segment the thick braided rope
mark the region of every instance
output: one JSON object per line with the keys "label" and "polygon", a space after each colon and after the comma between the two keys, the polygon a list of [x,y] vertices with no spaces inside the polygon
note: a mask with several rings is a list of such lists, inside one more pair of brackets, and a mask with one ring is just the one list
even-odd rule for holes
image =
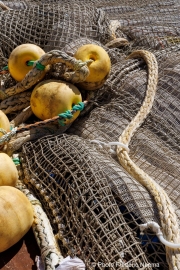
{"label": "thick braided rope", "polygon": [[56,50],[53,50],[43,55],[39,60],[34,62],[33,69],[28,72],[23,80],[15,85],[5,90],[0,90],[0,100],[4,100],[10,96],[20,93],[28,89],[37,83],[42,78],[44,74],[44,70],[39,68],[39,66],[46,66],[58,63],[62,63],[66,65],[66,67],[74,71],[65,72],[62,77],[64,79],[73,83],[76,83],[83,82],[89,74],[88,62],[89,64],[93,60],[89,60],[85,62],[83,62],[80,60],[75,59],[75,58],[68,55],[64,52]]}
{"label": "thick braided rope", "polygon": [[41,251],[42,260],[45,265],[45,269],[48,270],[55,270],[55,268],[60,262],[63,258],[61,254],[55,238],[53,233],[52,228],[46,214],[45,213],[40,202],[37,199],[21,181],[18,181],[18,185],[16,187],[22,191],[27,197],[31,203],[33,208],[34,214],[34,222],[32,226],[33,231],[38,245]]}
{"label": "thick braided rope", "polygon": [[20,93],[16,95],[8,97],[8,98],[0,102],[0,110],[1,110],[6,114],[12,113],[18,111],[20,111],[25,108],[29,106],[30,104],[30,99],[32,92],[33,91],[27,91]]}
{"label": "thick braided rope", "polygon": [[[179,228],[177,218],[170,200],[168,196],[164,190],[148,175],[133,162],[129,156],[127,151],[120,146],[117,146],[117,153],[118,159],[121,165],[139,182],[148,189],[148,190],[153,196],[157,204],[159,212],[163,234],[167,240],[176,243],[180,242]],[[158,65],[155,57],[152,53],[143,50],[139,50],[132,53],[128,58],[134,58],[140,57],[144,59],[147,64],[148,68],[148,83],[147,87],[146,96],[140,109],[136,116],[132,120],[129,124],[125,129],[119,138],[119,142],[129,145],[131,139],[133,135],[137,128],[141,125],[148,114],[151,110],[155,95],[158,78]],[[168,262],[170,270],[176,270],[180,269],[180,256],[179,249],[177,250],[166,247],[167,262]]]}
{"label": "thick braided rope", "polygon": [[11,120],[10,124],[12,128],[15,127],[20,126],[18,125],[23,124],[24,126],[24,124],[29,117],[33,115],[33,113],[30,106],[29,106],[24,109],[18,114],[17,114],[15,118]]}
{"label": "thick braided rope", "polygon": [[9,141],[16,133],[17,131],[17,127],[14,128],[9,132],[4,131],[6,130],[0,129],[0,132],[4,134],[0,139],[0,145],[4,144],[4,143]]}

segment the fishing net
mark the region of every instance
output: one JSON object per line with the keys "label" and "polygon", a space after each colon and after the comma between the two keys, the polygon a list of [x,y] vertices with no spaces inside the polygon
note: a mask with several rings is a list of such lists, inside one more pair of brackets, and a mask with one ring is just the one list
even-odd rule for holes
{"label": "fishing net", "polygon": [[[179,49],[175,47],[170,49],[155,53],[158,61],[159,73],[159,78],[156,96],[151,112],[141,127],[137,130],[129,147],[131,159],[141,168],[153,178],[167,193],[171,199],[177,216],[179,220],[179,189],[178,185],[179,181],[179,104],[178,81],[179,73],[178,69],[179,63]],[[78,135],[90,141],[95,140],[106,144],[109,142],[118,141],[119,136],[137,113],[145,96],[147,84],[147,73],[146,68],[142,62],[134,60],[127,61],[122,59],[121,63],[114,64],[111,75],[105,84],[103,90],[99,91],[99,95],[95,101],[100,107],[96,108],[88,115],[84,118],[80,119],[71,126],[67,133]],[[133,185],[134,191],[133,197],[141,210],[145,207],[146,212],[147,197],[142,203],[140,198],[148,192],[146,191],[141,192]],[[113,193],[115,188],[115,196],[117,203],[122,196],[119,192],[124,189],[116,183],[113,186]],[[126,183],[127,181],[127,175],[120,174]],[[172,63],[172,57],[177,59]],[[110,97],[112,98],[110,102],[106,104]],[[150,220],[154,220],[153,214]],[[157,255],[159,249],[155,249]],[[156,257],[154,261],[158,261]],[[127,205],[127,202],[123,204]]]}
{"label": "fishing net", "polygon": [[[134,136],[130,147],[132,159],[159,183],[168,193],[176,208],[177,214],[179,216],[178,186],[179,178],[179,125],[179,92],[178,88],[179,68],[179,61],[180,53],[176,47],[170,51],[163,51],[157,54],[159,73],[159,78],[156,95],[151,112]],[[104,87],[105,88],[116,95],[109,103],[99,108],[95,108],[86,119],[83,118],[78,120],[78,123],[74,123],[67,132],[79,135],[84,138],[92,140],[96,139],[104,142],[117,141],[119,136],[138,111],[145,96],[147,81],[147,73],[143,66],[134,60],[131,60],[128,64],[121,62],[122,66],[118,63],[114,65],[112,74],[109,78]],[[132,70],[127,74],[124,72],[128,65]]]}
{"label": "fishing net", "polygon": [[[90,142],[85,141],[78,137],[65,135],[57,135],[43,138],[35,142],[28,142],[23,148],[23,161],[26,180],[29,186],[35,193],[43,205],[54,229],[54,233],[58,235],[63,244],[68,250],[75,249],[78,255],[86,262],[88,269],[93,269],[93,265],[99,266],[99,269],[103,269],[103,263],[111,265],[114,270],[118,264],[122,267],[134,265],[135,269],[151,269],[148,265],[151,261],[155,253],[151,244],[152,234],[148,235],[142,244],[152,251],[147,258],[140,245],[138,223],[145,219],[151,220],[152,216],[157,215],[156,207],[153,203],[152,198],[147,194],[146,202],[143,207],[138,207],[144,199],[144,194],[138,203],[134,202],[135,194],[143,193],[144,189],[131,179],[128,180],[128,184],[123,179],[123,175],[128,179],[127,174],[119,169],[117,164],[104,153],[94,151]],[[156,256],[157,261],[161,260],[158,265],[166,269],[167,267],[163,257]],[[155,245],[159,251],[159,254],[164,252],[161,244],[157,243],[155,238]],[[115,201],[110,187],[111,185],[119,199],[118,204]]]}
{"label": "fishing net", "polygon": [[[42,204],[53,228],[54,234],[58,234],[60,247],[64,256],[72,250],[86,263],[87,269],[104,269],[102,264],[111,263],[109,269],[180,269],[179,264],[171,266],[164,246],[149,228],[142,237],[140,233],[139,225],[150,221],[154,221],[161,225],[162,216],[151,192],[139,182],[119,164],[116,152],[116,146],[106,146],[110,142],[117,142],[128,124],[137,114],[146,95],[149,75],[148,65],[142,58],[136,59],[127,59],[128,54],[136,50],[147,50],[155,55],[158,65],[158,81],[156,93],[152,108],[142,125],[136,131],[129,145],[129,155],[133,162],[151,177],[168,194],[173,206],[179,222],[180,218],[179,182],[180,178],[179,165],[180,161],[179,142],[179,122],[180,116],[179,109],[180,45],[179,24],[180,18],[180,8],[179,1],[147,1],[143,0],[133,1],[110,1],[106,0],[88,1],[79,0],[75,1],[2,1],[10,10],[2,9],[0,13],[1,26],[0,47],[0,63],[1,69],[5,66],[12,49],[23,43],[33,43],[39,45],[47,52],[54,49],[61,50],[71,56],[82,45],[92,43],[102,46],[109,54],[112,65],[111,72],[103,87],[90,93],[91,98],[87,106],[74,123],[68,129],[59,130],[57,125],[49,129],[40,127],[41,133],[36,130],[31,138],[34,140],[48,134],[50,129],[53,135],[31,142],[24,143],[22,150],[23,166],[27,185],[36,195]],[[11,98],[10,104],[5,100],[0,103],[0,108],[8,113],[14,113],[17,99],[21,110],[27,107],[30,97],[31,88],[29,90]],[[58,78],[63,69],[62,64],[55,64],[50,71],[46,78]],[[16,83],[10,76],[5,74],[2,78],[5,89]],[[17,144],[16,140],[12,147],[14,151]],[[63,131],[64,135],[55,135]],[[30,137],[20,142],[29,141]]]}
{"label": "fishing net", "polygon": [[4,56],[8,58],[12,50],[17,46],[23,43],[33,43],[38,45],[44,49],[47,52],[53,49],[62,49],[66,44],[80,37],[84,37],[85,36],[105,43],[112,39],[109,20],[104,12],[95,8],[95,7],[88,5],[75,5],[66,4],[56,5],[50,4],[43,6],[30,6],[29,8],[12,10],[1,12],[1,47]]}

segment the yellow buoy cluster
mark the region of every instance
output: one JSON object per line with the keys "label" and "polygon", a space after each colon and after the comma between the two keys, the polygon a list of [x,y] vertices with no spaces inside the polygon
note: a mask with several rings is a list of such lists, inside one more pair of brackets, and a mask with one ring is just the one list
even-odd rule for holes
{"label": "yellow buoy cluster", "polygon": [[19,241],[28,231],[31,227],[33,222],[33,209],[31,204],[25,195],[15,187],[17,183],[18,179],[18,172],[16,167],[13,161],[8,155],[4,153],[0,153],[0,241],[0,253],[6,250]]}
{"label": "yellow buoy cluster", "polygon": [[[64,81],[50,80],[45,80],[36,85],[32,93],[30,104],[33,112],[39,119],[44,120],[51,118],[72,109],[73,105],[75,105],[82,101],[81,93],[78,88],[85,90],[95,90],[99,89],[103,85],[106,80],[111,68],[111,62],[109,57],[106,51],[100,46],[93,44],[87,44],[80,47],[73,56],[78,60],[82,60],[84,62],[90,59],[92,62],[88,64],[89,71],[89,75],[84,82],[77,84],[76,86],[71,84]],[[19,81],[23,80],[27,73],[32,69],[32,65],[29,65],[30,62],[36,61],[46,53],[40,48],[36,45],[32,44],[22,44],[14,49],[10,55],[8,63],[9,71],[11,75],[15,80]],[[70,121],[67,121],[67,123],[74,121],[78,116],[80,112],[76,112]],[[42,74],[42,79],[45,75],[48,70],[47,66]]]}
{"label": "yellow buoy cluster", "polygon": [[[88,64],[89,74],[85,81],[76,85],[60,80],[44,80],[39,82],[32,91],[30,102],[31,109],[36,117],[42,120],[50,119],[66,112],[70,112],[78,104],[82,103],[82,96],[79,89],[88,90],[96,90],[100,88],[106,80],[111,68],[111,62],[107,53],[102,47],[92,44],[87,44],[78,49],[74,56],[77,60],[81,60],[84,62],[91,59],[91,63]],[[18,180],[18,171],[10,156],[4,153],[0,153],[0,252],[5,251],[21,239],[31,227],[33,222],[33,210],[31,204],[25,195],[15,187]],[[8,68],[11,76],[18,82],[22,81],[26,75],[33,67],[33,63],[39,60],[45,53],[40,47],[34,44],[22,44],[14,49],[10,55],[8,62]],[[11,130],[8,117],[0,109],[0,138]],[[80,115],[80,110],[76,109],[71,117],[65,119],[65,124],[71,123]],[[40,80],[42,80],[49,69],[48,65],[43,71]],[[0,149],[2,149],[2,143]]]}

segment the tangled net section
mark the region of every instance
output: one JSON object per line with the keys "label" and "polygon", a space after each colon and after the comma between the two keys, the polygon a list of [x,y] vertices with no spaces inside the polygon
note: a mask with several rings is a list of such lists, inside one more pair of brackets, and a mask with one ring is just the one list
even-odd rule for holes
{"label": "tangled net section", "polygon": [[[178,80],[179,76],[179,51],[177,47],[171,48],[172,52],[168,49],[157,53],[157,57],[159,72],[159,76],[156,94],[152,109],[141,127],[137,130],[129,147],[132,159],[167,191],[176,208],[176,212],[179,217],[178,193],[179,165],[179,126],[178,122],[179,110],[179,90],[177,89],[179,84]],[[78,126],[75,122],[67,132],[79,135],[88,140],[97,140],[105,142],[116,141],[125,128],[138,111],[144,98],[146,92],[147,78],[146,68],[142,62],[132,59],[128,63],[122,62],[122,66],[117,63],[112,66],[113,71],[104,86],[107,92],[113,93],[116,97],[112,99],[109,103],[100,107],[94,109],[86,118],[82,118],[78,120]],[[96,100],[97,104],[102,102],[102,95]]]}
{"label": "tangled net section", "polygon": [[[123,207],[122,203],[117,204],[111,191],[109,179],[112,170],[118,178],[118,173],[113,167],[110,160],[104,163],[102,154],[100,155],[92,150],[91,144],[75,136],[59,135],[55,137],[48,137],[40,140],[34,143],[30,142],[23,146],[23,160],[25,176],[28,183],[28,187],[34,191],[39,200],[43,202],[43,206],[47,213],[55,232],[63,243],[69,250],[74,249],[77,254],[87,263],[88,269],[94,269],[92,266],[96,264],[99,265],[99,269],[103,269],[103,264],[112,263],[112,269],[116,269],[115,262],[121,266],[130,265],[136,265],[135,270],[144,265],[145,269],[152,269],[148,266],[148,260],[139,244],[139,240],[135,237],[132,229],[125,219],[127,213],[123,213]],[[106,170],[109,171],[107,175]]]}
{"label": "tangled net section", "polygon": [[[178,194],[173,186],[177,186],[176,182],[179,177],[178,168],[178,147],[179,128],[177,122],[177,115],[180,110],[176,107],[171,106],[178,101],[175,88],[175,84],[176,79],[174,75],[170,75],[169,70],[177,70],[176,65],[179,65],[175,61],[173,66],[171,60],[171,55],[177,54],[177,48],[172,48],[172,53],[168,50],[157,53],[158,64],[160,71],[156,97],[151,112],[141,127],[136,132],[130,145],[130,155],[133,161],[153,178],[158,184],[164,188],[171,199],[177,216],[179,217],[179,213]],[[83,118],[79,120],[78,125],[74,125],[66,132],[76,134],[93,142],[94,140],[99,141],[98,147],[109,142],[118,141],[119,136],[123,131],[139,110],[136,105],[139,104],[139,109],[144,98],[143,91],[145,96],[147,81],[147,74],[142,63],[132,60],[131,64],[120,67],[116,64],[114,66],[116,75],[112,74],[104,87],[110,92],[112,91],[116,96],[108,104],[104,105],[99,108],[95,108],[86,119]],[[169,122],[170,114],[173,120]],[[102,102],[102,97],[99,97],[99,101]],[[166,86],[163,84],[168,81]],[[169,93],[175,93],[173,96]],[[139,201],[135,195],[136,201]],[[171,67],[167,67],[169,63]],[[169,79],[167,81],[167,75]],[[172,159],[172,162],[168,162]],[[129,71],[127,75],[127,70]]]}
{"label": "tangled net section", "polygon": [[[11,51],[17,46],[23,43],[33,43],[41,47],[47,53],[53,50],[59,50],[72,58],[80,46],[91,43],[104,47],[111,60],[111,71],[104,85],[98,91],[81,91],[84,100],[88,97],[88,102],[78,118],[70,125],[61,129],[56,122],[26,130],[12,138],[7,145],[8,152],[20,151],[26,184],[39,200],[50,221],[54,235],[58,236],[59,246],[64,257],[68,254],[75,254],[85,262],[87,269],[104,269],[106,263],[110,269],[180,269],[179,249],[169,251],[150,228],[141,235],[140,225],[152,221],[157,222],[166,233],[166,238],[170,237],[167,229],[173,222],[167,218],[166,230],[162,224],[162,216],[151,192],[120,165],[117,156],[117,145],[110,146],[109,142],[118,142],[120,136],[139,111],[145,98],[149,84],[148,79],[151,75],[148,65],[141,57],[134,59],[127,58],[131,53],[138,50],[147,51],[155,56],[158,67],[158,80],[155,97],[150,112],[135,132],[129,144],[129,156],[134,163],[154,180],[157,185],[165,191],[177,217],[177,227],[180,221],[180,210],[179,191],[180,171],[179,167],[180,159],[179,139],[180,129],[180,94],[179,90],[180,66],[180,6],[179,1],[151,1],[145,0],[131,1],[119,0],[63,1],[37,1],[1,1],[0,10],[1,31],[0,42],[0,69],[6,66]],[[29,124],[37,121],[29,108],[33,86],[20,93],[16,93],[0,102],[0,109],[8,115],[15,127],[22,122]],[[66,71],[64,63],[53,63],[44,79],[61,79]],[[16,86],[16,81],[7,73],[0,74],[1,91]],[[25,108],[25,115],[19,116]]]}

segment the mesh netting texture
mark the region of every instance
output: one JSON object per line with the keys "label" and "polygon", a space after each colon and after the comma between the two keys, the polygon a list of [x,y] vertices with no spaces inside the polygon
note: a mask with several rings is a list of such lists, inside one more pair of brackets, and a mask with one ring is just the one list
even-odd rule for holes
{"label": "mesh netting texture", "polygon": [[17,46],[23,43],[33,43],[38,45],[44,49],[47,52],[53,49],[61,50],[65,45],[74,40],[81,37],[88,37],[105,43],[112,39],[110,28],[110,23],[104,12],[95,8],[95,7],[88,5],[76,5],[64,4],[62,5],[49,5],[49,10],[43,6],[33,6],[25,9],[4,11],[0,13],[1,29],[1,37],[0,42],[3,55],[8,58],[12,50]]}
{"label": "mesh netting texture", "polygon": [[[180,52],[175,48],[171,52],[163,51],[157,54],[159,69],[159,79],[156,96],[151,112],[143,124],[136,132],[130,145],[131,155],[132,159],[145,171],[155,179],[167,192],[174,204],[178,217],[180,218],[179,208],[180,204],[179,199],[179,175],[180,177],[179,166],[180,159],[179,150],[179,98],[179,66]],[[104,106],[99,108],[95,108],[87,118],[78,119],[78,123],[74,123],[71,128],[66,132],[76,134],[84,138],[92,140],[96,139],[104,142],[117,141],[119,136],[138,111],[145,96],[147,81],[147,73],[144,66],[132,59],[131,62],[125,65],[122,61],[122,66],[118,63],[113,66],[111,75],[105,84],[106,91],[112,92],[117,96],[111,102]],[[126,74],[128,66],[129,64],[129,72]]]}
{"label": "mesh netting texture", "polygon": [[[30,41],[40,45],[48,50],[52,46],[59,49],[66,44],[76,38],[86,36],[94,39],[103,41],[103,43],[108,40],[110,35],[107,17],[112,21],[118,20],[120,26],[121,32],[125,36],[132,42],[134,46],[145,46],[149,48],[161,49],[172,44],[179,43],[179,2],[174,0],[168,1],[154,1],[143,0],[135,1],[116,0],[112,1],[106,0],[89,1],[79,0],[75,2],[66,0],[66,1],[58,0],[60,1],[0,1],[12,9],[4,14],[2,13],[1,29],[2,35],[2,42],[6,43],[7,49],[11,49],[25,41]],[[19,24],[14,22],[17,16]],[[10,44],[12,38],[14,43]],[[8,30],[4,34],[4,29]],[[49,40],[51,44],[47,44]],[[6,51],[6,55],[10,52]]]}
{"label": "mesh netting texture", "polygon": [[[172,48],[156,53],[159,69],[159,79],[156,97],[150,114],[145,121],[141,128],[136,132],[130,145],[130,156],[134,162],[154,179],[167,192],[173,203],[176,213],[179,218],[179,157],[179,91],[178,87],[179,69],[179,50],[176,46]],[[109,104],[93,110],[90,115],[85,118],[79,119],[67,132],[70,134],[76,134],[88,140],[98,140],[107,143],[113,141],[118,141],[119,136],[138,111],[141,105],[145,95],[147,82],[147,74],[145,66],[132,59],[130,63],[118,63],[113,66],[111,75],[103,88],[117,96]],[[137,204],[140,203],[139,207],[142,211],[147,202],[147,197],[141,205],[140,193],[136,194],[139,190],[134,186],[136,191],[133,195]],[[122,200],[122,194],[118,193],[121,188],[115,182],[115,196],[117,203],[120,197]],[[102,103],[102,96],[99,101],[97,97],[96,103]],[[120,175],[126,182],[127,176]],[[143,191],[143,196],[147,193]],[[155,219],[152,215],[151,219]],[[157,257],[154,261],[157,262]],[[146,216],[143,212],[144,218]]]}
{"label": "mesh netting texture", "polygon": [[[105,0],[89,1],[79,0],[75,2],[68,0],[60,1],[1,1],[11,10],[1,10],[0,15],[1,24],[0,51],[0,67],[6,65],[10,52],[18,45],[31,42],[40,46],[47,52],[53,49],[62,50],[72,56],[81,45],[91,43],[100,45],[107,51],[111,59],[112,67],[110,75],[102,88],[91,93],[92,97],[89,104],[67,131],[68,134],[46,137],[37,141],[26,143],[23,147],[23,165],[29,187],[34,191],[41,202],[51,222],[55,234],[59,235],[64,254],[73,248],[86,263],[88,269],[93,269],[93,263],[101,262],[138,264],[137,269],[160,269],[168,269],[164,246],[149,229],[144,236],[140,236],[139,225],[152,220],[160,224],[159,216],[156,204],[150,193],[118,164],[116,154],[112,158],[108,148],[103,150],[100,145],[89,141],[98,140],[106,143],[118,140],[124,129],[138,112],[146,94],[148,75],[147,66],[142,59],[125,59],[131,52],[137,49],[145,49],[154,53],[158,63],[158,85],[153,107],[143,124],[136,132],[129,146],[131,159],[148,174],[166,191],[172,202],[179,222],[180,218],[180,210],[179,188],[180,174],[179,167],[180,159],[179,142],[180,122],[180,94],[179,89],[180,65],[180,37],[179,33],[180,9],[179,1],[145,1]],[[12,97],[13,107],[18,101],[22,109],[29,104],[30,92],[26,91],[21,95]],[[110,48],[106,45],[116,37],[121,37],[127,39],[126,45],[118,45],[118,48]],[[52,78],[59,78],[59,71],[62,65],[54,65],[48,76]],[[5,76],[5,87],[16,83],[10,78]],[[9,111],[3,100],[0,104],[0,108]],[[112,269],[118,268],[112,265]]]}
{"label": "mesh netting texture", "polygon": [[[112,264],[112,269],[116,269],[115,262],[120,265],[134,265],[134,269],[152,269],[147,263],[159,262],[158,269],[168,269],[166,263],[164,249],[157,239],[151,232],[141,239],[138,228],[138,224],[146,220],[151,220],[154,215],[154,220],[158,221],[156,207],[153,203],[152,198],[148,195],[144,195],[146,192],[144,188],[136,184],[133,179],[130,179],[126,173],[119,169],[117,164],[104,153],[94,151],[90,142],[85,141],[78,137],[65,135],[59,135],[42,138],[35,142],[28,142],[23,147],[23,160],[25,176],[28,185],[35,193],[41,202],[52,224],[54,231],[63,242],[63,245],[69,249],[74,248],[81,258],[86,262],[88,269],[93,269],[92,265],[99,262]],[[138,208],[134,198],[139,192],[141,198],[138,202]],[[115,202],[111,188],[117,196],[118,203]],[[146,256],[142,249],[149,251]],[[99,270],[104,268],[99,265]],[[151,240],[154,238],[154,246]],[[139,245],[142,240],[143,246]],[[145,199],[146,203],[142,203]]]}

